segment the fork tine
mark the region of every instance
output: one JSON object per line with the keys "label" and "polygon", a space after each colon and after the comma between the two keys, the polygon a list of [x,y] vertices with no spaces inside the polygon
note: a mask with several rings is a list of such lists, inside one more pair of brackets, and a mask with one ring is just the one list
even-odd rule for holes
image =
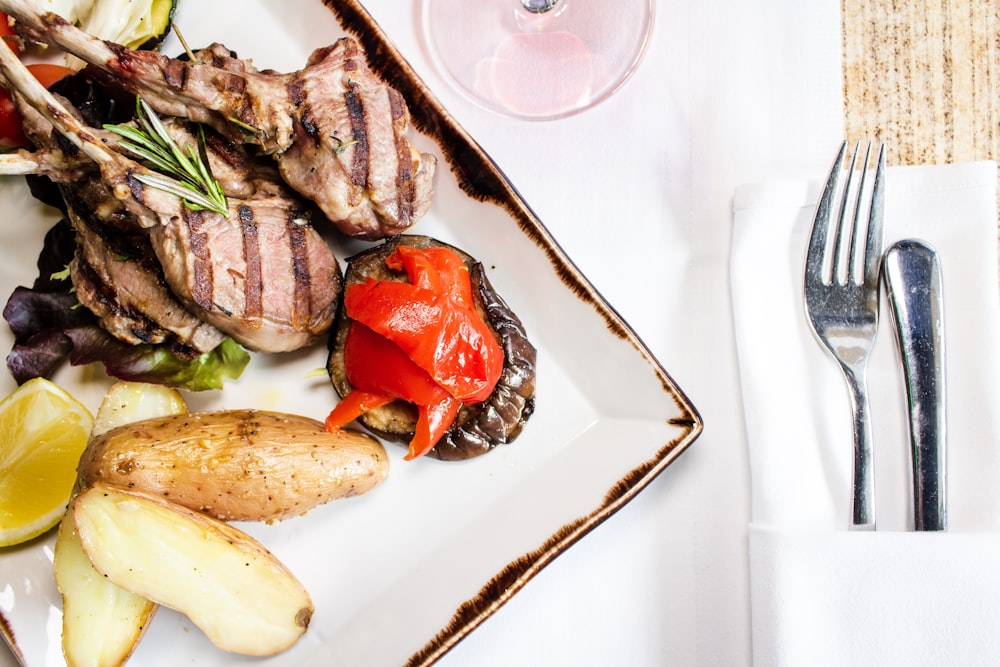
{"label": "fork tine", "polygon": [[823,270],[830,225],[831,211],[834,196],[845,156],[847,142],[843,141],[831,169],[822,195],[818,204],[807,253],[806,268],[806,280],[827,282],[823,275]]}
{"label": "fork tine", "polygon": [[[844,284],[862,284],[865,275],[863,263],[866,257],[867,243],[863,249],[860,244],[859,231],[861,223],[861,210],[864,197],[866,183],[868,179],[872,142],[868,141],[863,159],[860,164],[861,171],[858,185],[854,193],[853,208],[850,224],[849,246],[844,264]],[[851,174],[859,166],[860,140],[855,146],[851,167]],[[851,179],[849,178],[843,197],[843,206],[846,210],[847,203],[851,189]]]}
{"label": "fork tine", "polygon": [[882,144],[879,150],[878,161],[873,185],[865,251],[864,268],[864,282],[866,286],[877,286],[881,260],[884,231],[884,173],[886,165],[886,146]]}
{"label": "fork tine", "polygon": [[[848,167],[846,181],[842,191],[836,224],[836,233],[833,241],[834,245],[832,250],[830,275],[831,283],[844,285],[853,281],[855,260],[857,245],[856,231],[857,227],[857,219],[856,212],[848,219],[847,213],[853,188],[854,174],[857,166],[860,147],[860,140],[855,145]],[[860,189],[855,198],[855,210],[860,204]],[[846,253],[844,249],[845,239],[847,244]],[[862,172],[862,184],[865,176]]]}

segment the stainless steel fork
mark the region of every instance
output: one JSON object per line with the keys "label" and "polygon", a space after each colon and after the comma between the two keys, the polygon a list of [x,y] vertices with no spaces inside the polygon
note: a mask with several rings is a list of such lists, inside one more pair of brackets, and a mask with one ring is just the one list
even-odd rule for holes
{"label": "stainless steel fork", "polygon": [[[852,529],[874,530],[875,526],[871,423],[866,370],[878,327],[879,309],[879,276],[883,239],[885,146],[880,145],[873,185],[865,187],[872,147],[869,141],[861,159],[859,183],[854,187],[861,145],[856,143],[843,187],[839,188],[847,145],[845,141],[841,146],[818,205],[807,254],[804,283],[806,313],[813,331],[839,365],[847,382],[853,416],[854,456],[853,469]],[[835,216],[834,207],[838,188],[842,190]],[[861,215],[865,200],[871,201],[866,214]]]}

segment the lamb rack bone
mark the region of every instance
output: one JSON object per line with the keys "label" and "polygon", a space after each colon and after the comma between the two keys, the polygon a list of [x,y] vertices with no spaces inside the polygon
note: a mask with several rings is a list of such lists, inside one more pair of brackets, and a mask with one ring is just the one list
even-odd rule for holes
{"label": "lamb rack bone", "polygon": [[[57,47],[116,77],[123,86],[140,95],[153,108],[163,114],[185,118],[210,125],[229,138],[242,142],[247,140],[246,133],[228,118],[233,117],[248,126],[258,128],[258,121],[250,108],[238,109],[238,103],[229,98],[244,85],[239,74],[220,68],[168,58],[154,51],[133,51],[113,42],[99,39],[81,30],[53,12],[42,12],[31,0],[2,0],[0,10],[15,19],[19,33],[28,40]],[[267,152],[273,152],[289,141],[260,132],[253,137]],[[282,125],[282,119],[274,118],[275,124]],[[284,123],[290,131],[290,121]]]}
{"label": "lamb rack bone", "polygon": [[[227,197],[252,198],[258,191],[273,191],[276,184],[284,184],[273,160],[258,154],[245,144],[234,144],[210,129],[199,134],[191,121],[175,117],[161,118],[161,124],[178,146],[195,146],[204,138],[204,155],[211,173]],[[96,168],[93,160],[78,150],[65,151],[72,146],[65,141],[52,140],[63,135],[55,133],[51,122],[22,97],[16,88],[0,76],[0,84],[7,88],[18,111],[22,117],[22,129],[35,148],[32,152],[22,149],[8,153],[0,153],[0,175],[31,174],[48,175],[53,181],[71,183],[93,173]],[[122,137],[114,132],[88,126],[89,131],[106,147],[129,157],[133,154],[121,145]],[[196,52],[196,57],[205,57],[237,67],[243,66],[242,60],[224,59],[221,44]],[[65,98],[52,93],[62,106],[85,124],[84,114]]]}
{"label": "lamb rack bone", "polygon": [[269,352],[291,351],[322,339],[331,325],[341,287],[341,270],[324,239],[307,223],[307,209],[280,186],[253,200],[230,199],[227,217],[208,211],[190,212],[176,196],[142,185],[134,176],[151,172],[134,161],[105,147],[81,121],[63,107],[31,74],[9,48],[0,45],[0,72],[26,103],[48,118],[56,130],[98,163],[103,181],[142,227],[149,229],[154,249],[172,291],[194,313],[249,348]]}
{"label": "lamb rack bone", "polygon": [[149,208],[138,203],[132,192],[133,186],[142,187],[134,178],[136,173],[151,173],[139,164],[112,151],[101,142],[92,130],[74,115],[34,78],[15,54],[4,44],[0,50],[0,74],[20,100],[46,118],[58,132],[98,166],[102,178],[112,189],[116,198],[122,201],[136,216],[138,224],[147,229],[159,224],[159,217]]}
{"label": "lamb rack bone", "polygon": [[46,149],[31,151],[24,149],[18,149],[10,152],[0,153],[0,175],[42,175],[50,177],[53,181],[72,181],[86,176],[89,172],[93,172],[93,163],[69,158],[60,152]]}
{"label": "lamb rack bone", "polygon": [[402,233],[427,213],[432,199],[436,157],[418,151],[406,138],[410,117],[401,96],[369,71],[357,41],[346,37],[313,52],[304,69],[286,74],[213,64],[172,59],[152,51],[135,51],[95,38],[53,14],[42,14],[26,0],[0,0],[0,8],[14,18],[24,38],[56,46],[108,73],[124,87],[140,94],[155,111],[208,124],[233,141],[251,142],[277,159],[283,178],[293,188],[316,203],[340,231],[348,235],[371,240]]}

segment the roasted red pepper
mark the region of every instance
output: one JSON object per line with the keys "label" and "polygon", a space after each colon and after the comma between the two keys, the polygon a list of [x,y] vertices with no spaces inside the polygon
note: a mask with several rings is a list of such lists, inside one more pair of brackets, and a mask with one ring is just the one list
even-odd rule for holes
{"label": "roasted red pepper", "polygon": [[366,412],[398,398],[416,405],[418,409],[417,427],[406,458],[413,459],[429,451],[450,427],[463,403],[479,403],[490,396],[503,370],[504,354],[489,327],[475,309],[470,278],[463,260],[448,248],[420,249],[401,245],[385,259],[388,267],[406,272],[410,282],[369,280],[349,286],[345,294],[345,309],[352,322],[345,344],[345,371],[353,389],[329,415],[326,424],[329,431],[340,427]]}

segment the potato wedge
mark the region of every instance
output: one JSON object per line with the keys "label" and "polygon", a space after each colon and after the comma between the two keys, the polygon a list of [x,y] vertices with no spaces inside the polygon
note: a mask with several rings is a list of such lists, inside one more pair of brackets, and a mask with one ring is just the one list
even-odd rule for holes
{"label": "potato wedge", "polygon": [[366,434],[348,431],[328,433],[319,421],[293,415],[253,410],[232,410],[196,413],[148,420],[119,427],[92,439],[82,457],[79,470],[82,487],[102,482],[156,494],[182,505],[226,521],[276,521],[300,515],[330,500],[363,494],[382,482],[388,472],[388,457],[382,444]]}
{"label": "potato wedge", "polygon": [[84,552],[77,533],[71,512],[67,512],[60,526],[54,549],[54,576],[63,599],[63,617],[62,648],[68,667],[110,667],[124,664],[136,647],[149,625],[158,607],[155,603],[113,584],[97,572]]}
{"label": "potato wedge", "polygon": [[289,570],[257,541],[241,531],[221,521],[150,494],[98,484],[82,491],[73,502],[73,516],[83,549],[97,571],[114,584],[185,614],[214,644],[225,651],[256,656],[272,655],[291,647],[307,629],[314,609],[308,592]]}
{"label": "potato wedge", "polygon": [[163,385],[126,381],[117,381],[109,388],[97,410],[91,437],[97,436],[119,426],[150,418],[178,414],[186,414],[188,410],[185,400],[177,389]]}
{"label": "potato wedge", "polygon": [[[158,607],[155,603],[113,584],[97,572],[84,552],[77,533],[71,511],[67,511],[60,525],[54,549],[53,564],[55,579],[62,598],[62,648],[68,667],[110,667],[124,664],[142,638]],[[187,413],[186,403],[178,391],[164,386],[133,382],[116,382],[109,389],[97,411],[91,437],[125,423],[155,417]]]}

